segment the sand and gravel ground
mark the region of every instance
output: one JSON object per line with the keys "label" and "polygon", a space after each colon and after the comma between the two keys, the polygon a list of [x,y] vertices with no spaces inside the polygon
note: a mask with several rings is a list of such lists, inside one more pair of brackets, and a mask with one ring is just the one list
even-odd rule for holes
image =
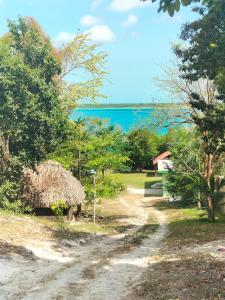
{"label": "sand and gravel ground", "polygon": [[[14,238],[5,239],[11,235],[7,232],[3,233],[4,241],[0,239],[0,299],[30,299],[35,300],[50,299],[111,300],[127,299],[132,300],[141,299],[145,300],[150,299],[225,299],[225,271],[224,253],[218,253],[217,248],[223,241],[217,241],[192,247],[188,246],[171,248],[171,244],[167,243],[168,229],[167,213],[157,208],[155,204],[163,199],[159,197],[144,196],[143,191],[133,189],[130,193],[122,195],[115,204],[119,203],[125,213],[118,221],[127,225],[124,232],[112,235],[90,234],[72,239],[68,239],[64,237],[52,238],[45,229],[34,224],[32,219],[27,218],[26,225],[30,231],[26,236],[18,235]],[[19,218],[12,221],[19,230],[18,224],[25,221]],[[147,234],[143,235],[145,228],[148,228]],[[0,223],[5,221],[0,219]]]}
{"label": "sand and gravel ground", "polygon": [[[124,232],[119,234],[106,236],[99,235],[91,236],[74,240],[68,240],[64,239],[55,241],[46,235],[40,235],[40,229],[35,229],[39,235],[35,234],[32,240],[32,234],[23,240],[21,236],[20,246],[12,244],[15,241],[5,241],[1,248],[9,249],[4,253],[0,253],[0,299],[105,299],[119,299],[126,292],[130,282],[134,277],[138,277],[148,265],[149,257],[154,254],[167,232],[167,228],[163,214],[151,206],[151,201],[158,199],[156,198],[145,197],[139,193],[137,195],[133,194],[122,195],[118,200],[120,204],[126,212],[123,219],[118,220],[123,223],[126,222],[128,229]],[[148,220],[154,220],[152,233],[142,241],[134,241],[140,236],[135,232],[140,232],[143,226],[150,222]],[[29,225],[32,232],[32,220]]]}

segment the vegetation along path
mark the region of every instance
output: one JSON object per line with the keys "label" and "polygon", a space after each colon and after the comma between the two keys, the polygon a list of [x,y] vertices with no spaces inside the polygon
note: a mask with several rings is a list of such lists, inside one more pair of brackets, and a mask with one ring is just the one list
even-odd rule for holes
{"label": "vegetation along path", "polygon": [[[124,206],[127,212],[127,216],[124,216],[129,223],[128,229],[123,233],[111,236],[98,236],[87,245],[75,249],[76,255],[71,251],[70,257],[73,256],[70,262],[67,252],[64,256],[64,261],[47,264],[41,266],[37,266],[38,270],[32,271],[25,274],[20,272],[16,278],[16,281],[6,284],[6,290],[11,292],[6,296],[10,299],[77,299],[114,300],[122,298],[129,289],[128,287],[140,276],[148,265],[150,257],[156,253],[162,240],[165,236],[167,232],[167,227],[164,214],[151,206],[158,198],[145,197],[140,195],[128,194],[119,199],[120,203]],[[29,268],[31,268],[32,262],[29,262]],[[35,268],[36,262],[33,263]]]}

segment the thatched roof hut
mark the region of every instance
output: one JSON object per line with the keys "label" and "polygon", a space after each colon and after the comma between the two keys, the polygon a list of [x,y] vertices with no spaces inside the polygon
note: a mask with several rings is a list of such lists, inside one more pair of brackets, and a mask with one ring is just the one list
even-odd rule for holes
{"label": "thatched roof hut", "polygon": [[28,169],[24,170],[23,179],[22,177],[23,185],[23,189],[22,198],[25,203],[30,205],[34,208],[50,208],[52,203],[58,200],[64,200],[67,205],[71,207],[81,204],[85,197],[84,189],[80,182],[72,174],[72,173],[66,170],[58,163],[54,161],[47,161],[36,167],[35,171]]}

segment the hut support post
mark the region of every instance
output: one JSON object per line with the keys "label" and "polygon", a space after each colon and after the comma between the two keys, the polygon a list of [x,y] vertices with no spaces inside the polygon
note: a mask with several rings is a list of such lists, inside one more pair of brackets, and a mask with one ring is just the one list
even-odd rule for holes
{"label": "hut support post", "polygon": [[81,213],[81,209],[82,207],[81,203],[76,205],[78,206],[77,207],[76,216],[80,217]]}
{"label": "hut support post", "polygon": [[68,221],[72,221],[74,217],[73,213],[74,211],[74,207],[73,206],[68,209],[67,217]]}

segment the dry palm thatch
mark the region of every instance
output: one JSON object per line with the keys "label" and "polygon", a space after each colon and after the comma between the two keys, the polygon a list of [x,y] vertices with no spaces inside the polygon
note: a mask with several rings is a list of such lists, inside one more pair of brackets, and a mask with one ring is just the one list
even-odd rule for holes
{"label": "dry palm thatch", "polygon": [[72,207],[81,204],[85,197],[84,190],[81,184],[72,174],[72,173],[64,169],[59,163],[52,161],[46,161],[37,167],[35,171],[28,169],[24,170],[23,179],[22,177],[23,187],[23,193],[22,198],[25,203],[30,205],[34,208],[50,208],[53,203],[58,200],[63,200],[70,207]]}

